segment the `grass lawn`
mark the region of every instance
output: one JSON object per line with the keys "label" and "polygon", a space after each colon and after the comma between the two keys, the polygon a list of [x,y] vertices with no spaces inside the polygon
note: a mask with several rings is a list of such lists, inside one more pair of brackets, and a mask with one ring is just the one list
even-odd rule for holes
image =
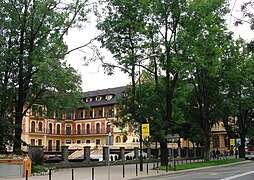
{"label": "grass lawn", "polygon": [[[224,159],[220,160],[215,160],[207,162],[195,162],[183,164],[177,164],[176,166],[176,170],[181,170],[197,168],[203,167],[214,166],[226,164],[238,162],[244,161],[244,159]],[[166,170],[166,166],[161,166],[160,165],[159,170]],[[169,166],[168,165],[168,170],[173,170],[173,167]]]}

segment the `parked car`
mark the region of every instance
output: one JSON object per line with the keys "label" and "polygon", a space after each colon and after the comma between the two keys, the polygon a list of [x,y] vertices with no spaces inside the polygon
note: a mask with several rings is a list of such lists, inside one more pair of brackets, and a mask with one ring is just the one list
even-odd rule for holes
{"label": "parked car", "polygon": [[248,160],[254,160],[254,152],[247,151],[245,154],[245,159]]}

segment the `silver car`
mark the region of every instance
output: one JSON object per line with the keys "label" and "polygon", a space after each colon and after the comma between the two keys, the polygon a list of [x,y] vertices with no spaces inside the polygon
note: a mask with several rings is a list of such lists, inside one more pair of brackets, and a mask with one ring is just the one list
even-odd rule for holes
{"label": "silver car", "polygon": [[245,154],[245,159],[248,160],[254,160],[254,152],[247,151]]}

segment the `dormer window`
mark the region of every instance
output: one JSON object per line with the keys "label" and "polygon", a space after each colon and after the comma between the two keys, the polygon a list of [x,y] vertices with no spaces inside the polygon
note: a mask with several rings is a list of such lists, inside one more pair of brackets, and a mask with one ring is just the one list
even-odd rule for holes
{"label": "dormer window", "polygon": [[113,97],[113,95],[106,95],[106,100],[111,100]]}
{"label": "dormer window", "polygon": [[97,96],[96,99],[97,103],[98,102],[102,100],[102,97],[101,96]]}
{"label": "dormer window", "polygon": [[89,97],[85,99],[85,102],[88,103],[92,101],[93,100],[92,97]]}

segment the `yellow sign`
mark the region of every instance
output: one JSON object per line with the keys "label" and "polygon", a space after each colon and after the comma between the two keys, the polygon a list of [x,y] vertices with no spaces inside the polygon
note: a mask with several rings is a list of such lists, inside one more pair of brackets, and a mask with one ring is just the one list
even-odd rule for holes
{"label": "yellow sign", "polygon": [[230,146],[235,146],[235,139],[230,139]]}
{"label": "yellow sign", "polygon": [[147,137],[150,136],[149,128],[149,124],[142,124],[142,135],[143,137]]}

